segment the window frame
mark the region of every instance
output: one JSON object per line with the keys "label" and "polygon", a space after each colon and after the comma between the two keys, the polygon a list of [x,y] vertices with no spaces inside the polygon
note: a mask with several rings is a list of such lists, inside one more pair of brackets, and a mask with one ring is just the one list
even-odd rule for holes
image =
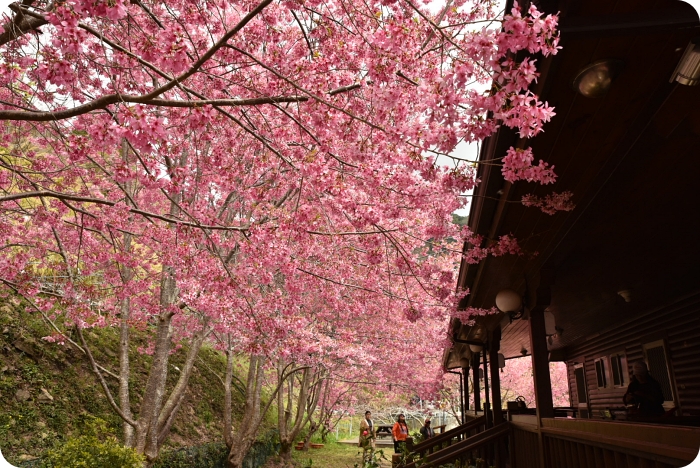
{"label": "window frame", "polygon": [[[609,358],[611,375],[612,379],[611,380],[613,388],[626,388],[629,384],[629,371],[627,358],[625,352],[616,352],[611,354]],[[614,369],[616,359],[619,366],[618,374],[619,372],[620,382],[618,383],[615,382],[615,374]]]}
{"label": "window frame", "polygon": [[651,368],[648,353],[648,349],[662,348],[664,356],[664,360],[666,375],[670,389],[672,400],[665,400],[663,404],[664,409],[668,410],[672,408],[678,408],[678,399],[677,390],[673,376],[668,347],[665,339],[658,339],[660,340],[651,341],[643,343],[642,345],[644,360],[651,373],[652,377],[659,379],[659,377],[654,375],[655,373]]}
{"label": "window frame", "polygon": [[[574,383],[576,390],[577,398],[576,403],[579,408],[588,408],[589,395],[585,370],[585,365],[582,363],[575,363],[573,367]],[[583,381],[579,384],[576,374],[577,369],[581,369],[581,374]],[[585,401],[581,402],[580,388],[582,387],[585,392]]]}
{"label": "window frame", "polygon": [[[609,380],[608,372],[609,364],[607,356],[602,356],[594,359],[594,363],[596,376],[596,383],[598,389],[604,389],[609,388]],[[601,377],[602,379],[602,385],[601,385]]]}

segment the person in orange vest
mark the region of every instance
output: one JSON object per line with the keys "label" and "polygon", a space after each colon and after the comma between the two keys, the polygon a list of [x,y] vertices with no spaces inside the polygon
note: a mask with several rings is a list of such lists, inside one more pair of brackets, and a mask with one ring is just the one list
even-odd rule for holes
{"label": "person in orange vest", "polygon": [[394,425],[392,429],[392,434],[394,443],[394,447],[395,453],[401,453],[401,447],[404,446],[409,433],[404,414],[399,414],[397,422]]}

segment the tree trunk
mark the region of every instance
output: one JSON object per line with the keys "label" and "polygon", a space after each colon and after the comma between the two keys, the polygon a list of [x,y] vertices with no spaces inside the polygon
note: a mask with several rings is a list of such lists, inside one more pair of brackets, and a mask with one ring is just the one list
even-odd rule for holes
{"label": "tree trunk", "polygon": [[165,386],[167,378],[169,357],[172,344],[172,329],[171,325],[173,314],[172,308],[177,294],[173,267],[165,266],[162,271],[161,286],[161,312],[158,318],[155,347],[152,363],[139,412],[139,419],[136,431],[135,448],[137,452],[145,454],[149,461],[155,459],[158,453],[157,428],[158,419],[165,391]]}
{"label": "tree trunk", "polygon": [[[129,358],[129,326],[128,322],[130,317],[130,303],[129,298],[125,298],[120,305],[120,331],[119,354],[119,362],[120,366],[119,375],[119,406],[127,417],[132,418],[129,394],[130,363]],[[124,444],[127,446],[133,446],[134,428],[124,420],[123,425],[123,430]]]}
{"label": "tree trunk", "polygon": [[281,442],[280,450],[279,455],[282,466],[288,467],[292,467],[293,465],[292,455],[293,441],[291,442]]}
{"label": "tree trunk", "polygon": [[[265,412],[261,411],[261,393],[264,374],[264,357],[251,355],[246,388],[246,398],[243,416],[238,430],[228,433],[231,443],[229,448],[228,463],[228,468],[241,468],[245,457],[255,441],[259,427]],[[225,410],[225,414],[231,414],[231,387],[230,380],[227,389],[228,394],[226,400],[228,406]],[[227,368],[227,377],[230,375]]]}
{"label": "tree trunk", "polygon": [[[278,424],[281,446],[279,454],[283,465],[292,466],[292,447],[296,438],[306,423],[310,420],[318,403],[323,383],[320,371],[313,372],[310,368],[304,368],[301,378],[298,392],[296,395],[292,384],[294,377],[292,373],[288,379],[287,396],[281,390],[278,394]],[[281,387],[282,383],[285,378],[283,374],[284,364],[280,359],[278,363],[278,378]],[[287,401],[285,407],[285,396]]]}

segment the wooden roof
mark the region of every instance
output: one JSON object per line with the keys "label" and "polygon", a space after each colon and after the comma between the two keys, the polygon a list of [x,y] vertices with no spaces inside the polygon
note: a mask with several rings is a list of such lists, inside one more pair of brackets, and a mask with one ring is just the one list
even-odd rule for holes
{"label": "wooden roof", "polygon": [[[541,75],[536,91],[556,109],[557,114],[540,135],[524,143],[512,131],[504,128],[484,143],[481,159],[501,158],[509,146],[532,147],[535,156],[553,164],[559,180],[548,187],[519,181],[512,185],[504,181],[498,167],[483,166],[478,170],[482,182],[471,205],[470,224],[473,230],[490,238],[513,233],[520,241],[527,255],[490,258],[477,265],[462,264],[458,286],[472,289],[463,306],[492,308],[497,291],[507,287],[525,293],[527,279],[530,294],[534,294],[543,269],[554,276],[550,309],[563,332],[554,337],[549,351],[559,350],[616,323],[620,323],[700,287],[700,196],[696,188],[700,174],[700,87],[688,87],[668,81],[689,41],[700,34],[697,12],[686,3],[674,0],[573,1],[539,2],[542,8],[561,12],[562,50],[555,56],[540,62]],[[574,92],[571,82],[582,68],[598,59],[620,59],[625,65],[606,96],[594,100]],[[574,211],[548,215],[519,203],[524,194],[544,195],[564,191],[573,191]],[[529,351],[528,322],[515,321],[503,329],[501,351],[508,357],[520,356],[523,347]],[[631,302],[626,302],[617,292],[630,290]],[[501,318],[493,317],[483,324],[492,328]],[[470,330],[462,330],[462,337],[468,337]]]}

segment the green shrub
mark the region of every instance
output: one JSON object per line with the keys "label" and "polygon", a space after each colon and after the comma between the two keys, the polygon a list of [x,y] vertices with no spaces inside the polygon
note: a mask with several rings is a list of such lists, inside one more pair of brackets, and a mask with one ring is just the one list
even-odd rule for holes
{"label": "green shrub", "polygon": [[161,453],[154,463],[150,468],[225,468],[227,462],[228,450],[225,444],[221,443],[211,443],[193,447],[185,448]]}
{"label": "green shrub", "polygon": [[68,439],[66,443],[55,449],[48,451],[41,461],[39,468],[142,468],[145,464],[145,457],[132,449],[121,445],[115,437],[109,433],[106,420],[83,413],[78,417],[82,428],[80,436]]}
{"label": "green shrub", "polygon": [[46,456],[42,459],[41,468],[143,468],[146,459],[132,449],[123,446],[114,438],[110,438],[103,441],[92,435],[84,435],[76,438],[69,439],[66,443],[57,449],[49,451]]}

